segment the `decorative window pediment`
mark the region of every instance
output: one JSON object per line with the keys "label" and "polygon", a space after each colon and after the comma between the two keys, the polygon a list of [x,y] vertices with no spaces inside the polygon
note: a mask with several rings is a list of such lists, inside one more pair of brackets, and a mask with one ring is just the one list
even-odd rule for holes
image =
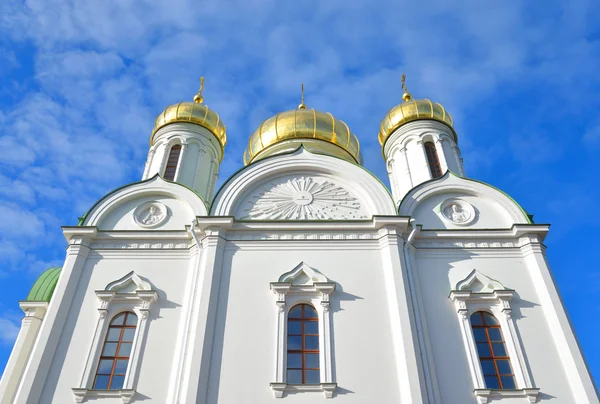
{"label": "decorative window pediment", "polygon": [[486,301],[490,304],[500,304],[505,315],[511,316],[510,300],[514,297],[514,290],[506,288],[499,282],[490,278],[474,269],[466,278],[457,283],[455,289],[451,291],[450,298],[454,301],[457,308],[457,312],[461,315],[467,317],[468,311],[467,303],[476,304],[481,304]]}
{"label": "decorative window pediment", "polygon": [[463,291],[467,290],[473,293],[491,293],[496,290],[507,290],[500,282],[490,278],[476,270],[473,270],[468,277],[461,281],[457,283],[455,290]]}
{"label": "decorative window pediment", "polygon": [[146,318],[151,304],[155,302],[158,298],[157,292],[153,290],[151,285],[148,281],[144,280],[133,271],[121,278],[108,284],[104,290],[95,291],[100,303],[99,312],[101,316],[105,316],[108,312],[108,307],[111,303],[115,304],[122,303],[129,303],[133,305],[132,308],[136,308],[139,312],[142,318]]}
{"label": "decorative window pediment", "polygon": [[[469,359],[469,363],[474,385],[474,392],[479,404],[488,404],[491,400],[506,397],[524,397],[531,403],[535,403],[540,389],[534,387],[528,369],[512,315],[512,309],[510,303],[515,294],[514,290],[506,288],[500,282],[489,277],[474,269],[466,278],[458,282],[455,287],[449,294],[455,305]],[[487,388],[477,345],[472,328],[470,317],[476,312],[487,312],[492,314],[498,321],[504,337],[507,350],[517,383],[517,389],[499,389]]]}
{"label": "decorative window pediment", "polygon": [[307,285],[317,283],[328,283],[329,281],[324,275],[317,270],[307,265],[302,261],[299,265],[290,271],[283,274],[279,278],[278,282],[283,283],[290,283],[295,286],[302,285]]}
{"label": "decorative window pediment", "polygon": [[[92,398],[120,397],[124,404],[131,402],[135,396],[139,364],[140,353],[145,343],[148,327],[148,317],[152,304],[158,300],[158,293],[153,288],[150,282],[142,278],[132,271],[121,278],[109,283],[104,289],[95,291],[98,301],[98,320],[84,370],[80,380],[79,387],[72,389],[76,402],[80,403]],[[93,390],[93,384],[101,353],[102,347],[111,319],[125,311],[134,312],[139,318],[129,357],[129,361],[122,388],[118,390]]]}
{"label": "decorative window pediment", "polygon": [[[335,289],[336,284],[330,280],[317,270],[302,262],[291,270],[281,275],[277,282],[270,283],[271,289],[276,296],[277,318],[277,333],[275,381],[270,384],[276,398],[282,398],[285,392],[303,392],[318,391],[323,392],[326,398],[332,398],[337,385],[333,380],[331,349],[331,315],[329,310],[330,296]],[[287,382],[287,358],[288,316],[290,309],[299,304],[310,304],[316,310],[318,318],[319,360],[320,384],[292,384]]]}
{"label": "decorative window pediment", "polygon": [[114,291],[117,293],[134,293],[139,290],[151,290],[152,288],[149,282],[146,281],[139,277],[136,273],[132,271],[119,280],[114,281],[107,285],[105,289],[107,291]]}

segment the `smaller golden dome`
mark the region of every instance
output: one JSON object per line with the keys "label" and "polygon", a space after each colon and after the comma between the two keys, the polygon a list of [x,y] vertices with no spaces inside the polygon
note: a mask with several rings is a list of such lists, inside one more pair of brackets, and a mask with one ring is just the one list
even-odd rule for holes
{"label": "smaller golden dome", "polygon": [[205,80],[201,77],[201,85],[200,89],[194,98],[194,102],[182,102],[168,106],[156,119],[152,134],[150,141],[151,146],[154,141],[154,137],[157,131],[166,125],[177,122],[192,123],[203,127],[209,130],[217,138],[223,150],[227,142],[226,133],[226,128],[224,124],[220,119],[219,115],[202,103],[203,101],[202,92]]}
{"label": "smaller golden dome", "polygon": [[456,140],[456,134],[453,127],[453,120],[451,116],[441,104],[432,102],[427,99],[414,100],[405,85],[405,77],[403,74],[402,81],[404,93],[402,97],[404,102],[392,108],[387,114],[381,122],[379,135],[378,136],[380,144],[383,146],[390,135],[399,127],[409,122],[419,120],[434,120],[446,124],[451,130]]}
{"label": "smaller golden dome", "polygon": [[331,114],[309,109],[302,103],[298,109],[282,112],[264,121],[260,126],[250,137],[248,146],[244,154],[244,164],[247,165],[255,161],[271,155],[283,152],[294,146],[290,143],[294,143],[298,147],[300,142],[308,151],[336,156],[357,164],[361,164],[360,146],[357,138],[349,129],[346,123],[336,118]]}

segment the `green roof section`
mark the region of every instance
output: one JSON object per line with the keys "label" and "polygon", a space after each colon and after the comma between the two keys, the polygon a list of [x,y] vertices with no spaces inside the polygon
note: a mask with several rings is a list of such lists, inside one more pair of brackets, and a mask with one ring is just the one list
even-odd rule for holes
{"label": "green roof section", "polygon": [[43,272],[38,278],[31,289],[25,301],[34,302],[49,302],[52,296],[58,281],[62,268],[60,267],[52,267]]}

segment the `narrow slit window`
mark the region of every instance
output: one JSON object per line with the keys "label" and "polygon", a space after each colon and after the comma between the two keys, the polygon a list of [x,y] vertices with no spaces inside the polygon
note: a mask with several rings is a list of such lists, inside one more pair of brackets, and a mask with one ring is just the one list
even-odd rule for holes
{"label": "narrow slit window", "polygon": [[424,145],[428,162],[428,164],[431,174],[434,179],[442,176],[442,171],[440,163],[435,145],[431,142],[425,142]]}
{"label": "narrow slit window", "polygon": [[470,319],[476,345],[485,381],[486,387],[490,389],[516,389],[515,377],[507,351],[503,334],[498,321],[494,316],[489,313],[480,311],[472,314]]}
{"label": "narrow slit window", "polygon": [[165,169],[164,174],[164,179],[172,181],[175,179],[175,174],[177,170],[181,152],[181,145],[173,145],[170,150],[169,155]]}
{"label": "narrow slit window", "polygon": [[93,386],[93,390],[122,390],[129,362],[138,319],[134,313],[130,312],[125,312],[118,315],[111,321],[103,347]]}
{"label": "narrow slit window", "polygon": [[287,358],[287,384],[320,384],[319,346],[318,319],[316,310],[312,306],[305,304],[301,304],[293,307],[289,312],[288,317]]}

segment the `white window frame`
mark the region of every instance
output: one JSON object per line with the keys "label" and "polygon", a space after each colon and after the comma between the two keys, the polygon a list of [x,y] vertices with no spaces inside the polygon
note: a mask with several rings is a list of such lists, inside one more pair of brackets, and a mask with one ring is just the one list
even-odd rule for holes
{"label": "white window frame", "polygon": [[[488,404],[493,400],[505,397],[524,397],[531,403],[536,403],[540,389],[534,387],[525,359],[522,346],[518,337],[510,303],[515,291],[504,287],[501,283],[473,270],[468,277],[458,283],[450,293],[450,299],[454,302],[460,324],[474,386],[474,393],[479,404]],[[491,389],[486,387],[481,365],[470,320],[472,314],[480,311],[489,312],[499,321],[516,381],[516,389]]]}
{"label": "white window frame", "polygon": [[[72,389],[76,402],[81,403],[90,398],[120,398],[124,404],[130,403],[135,395],[140,363],[140,351],[146,339],[148,328],[148,315],[152,304],[158,300],[158,293],[152,289],[151,284],[132,272],[123,277],[111,283],[103,290],[95,291],[98,301],[98,315],[96,327],[80,381],[79,386]],[[138,321],[130,355],[123,388],[118,390],[93,390],[93,383],[108,327],[113,318],[119,314],[128,311],[133,311],[138,317]]]}
{"label": "white window frame", "polygon": [[[276,354],[275,381],[270,384],[276,398],[283,398],[286,392],[322,392],[326,398],[332,398],[337,386],[335,382],[332,368],[331,329],[330,297],[336,286],[335,282],[330,282],[325,276],[302,262],[292,270],[282,275],[277,282],[270,283],[270,287],[276,297]],[[287,323],[289,310],[299,304],[309,304],[316,310],[318,317],[319,342],[320,384],[287,384]]]}

